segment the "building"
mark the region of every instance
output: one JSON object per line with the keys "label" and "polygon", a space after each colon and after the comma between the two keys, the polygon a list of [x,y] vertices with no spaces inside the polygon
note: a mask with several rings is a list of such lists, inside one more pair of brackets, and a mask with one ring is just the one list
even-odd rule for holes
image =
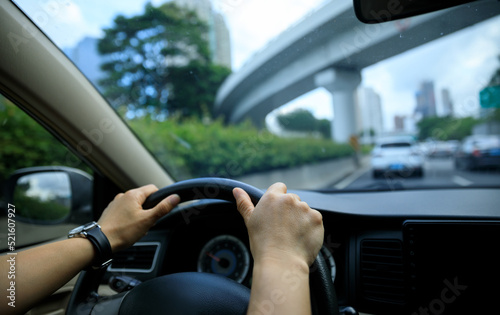
{"label": "building", "polygon": [[434,83],[431,81],[425,81],[421,83],[420,90],[416,92],[415,97],[416,95],[416,102],[417,104],[414,112],[416,116],[421,118],[437,116],[436,107],[435,95],[434,90]]}
{"label": "building", "polygon": [[405,116],[401,116],[398,115],[394,116],[394,128],[396,132],[401,132],[405,130],[405,121],[406,117]]}
{"label": "building", "polygon": [[452,117],[454,114],[454,110],[453,103],[451,99],[450,94],[448,89],[442,89],[441,94],[442,98],[443,110],[443,116],[448,116]]}
{"label": "building", "polygon": [[196,12],[199,18],[208,24],[209,28],[209,33],[207,34],[207,38],[212,55],[212,59],[214,63],[225,66],[231,69],[232,57],[231,58],[230,35],[224,17],[219,13],[214,10],[210,1],[211,0],[173,0],[176,4],[182,7],[188,8]]}
{"label": "building", "polygon": [[100,79],[104,77],[104,73],[100,67],[103,62],[103,57],[98,53],[97,46],[99,39],[88,37],[84,37],[75,47],[68,49],[64,50],[65,53],[90,81],[99,89],[100,88],[98,83]]}
{"label": "building", "polygon": [[382,134],[384,130],[383,125],[383,116],[380,96],[371,88],[359,87],[356,92],[356,123],[358,127],[358,133],[363,134],[363,138],[367,138],[372,134],[375,136]]}

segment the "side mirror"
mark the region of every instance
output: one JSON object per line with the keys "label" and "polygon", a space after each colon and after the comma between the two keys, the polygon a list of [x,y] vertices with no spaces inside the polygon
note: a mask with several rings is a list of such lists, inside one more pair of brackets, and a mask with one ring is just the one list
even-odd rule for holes
{"label": "side mirror", "polygon": [[18,170],[11,175],[7,181],[6,190],[6,201],[16,207],[16,219],[22,222],[44,225],[51,225],[65,223],[78,223],[92,221],[92,176],[87,173],[77,169],[67,167],[53,166],[46,167],[35,167],[22,169]]}
{"label": "side mirror", "polygon": [[443,1],[429,0],[359,0],[353,0],[354,8],[356,16],[361,22],[371,24],[372,24],[401,19],[423,14],[467,3],[473,2],[479,0],[447,0]]}

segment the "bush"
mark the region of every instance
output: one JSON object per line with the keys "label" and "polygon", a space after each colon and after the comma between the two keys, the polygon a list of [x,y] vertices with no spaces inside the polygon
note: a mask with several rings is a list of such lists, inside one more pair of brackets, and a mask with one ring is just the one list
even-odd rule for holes
{"label": "bush", "polygon": [[237,125],[226,126],[221,121],[217,121],[205,124],[197,119],[183,120],[182,123],[174,119],[162,122],[156,121],[147,116],[129,122],[131,128],[140,134],[145,144],[176,179],[209,176],[235,177],[247,174],[281,168],[288,168],[304,164],[348,156],[353,153],[352,148],[346,144],[337,144],[325,139],[303,138],[281,138],[266,131],[256,129],[248,122]]}
{"label": "bush", "polygon": [[20,109],[0,95],[0,141],[1,145],[0,154],[0,181],[5,179],[14,171],[21,168],[39,166],[62,165],[79,168],[88,172],[91,170],[46,130]]}
{"label": "bush", "polygon": [[[348,144],[335,144],[331,140],[310,138],[280,138],[266,131],[256,129],[248,122],[237,125],[226,126],[220,121],[205,123],[196,118],[179,120],[173,119],[161,122],[146,116],[128,121],[130,127],[139,134],[147,147],[174,178],[180,180],[195,177],[212,176],[229,177],[233,178],[247,174],[297,166],[351,155],[353,151]],[[0,129],[0,142],[2,146],[0,153],[0,178],[4,178],[17,169],[33,166],[52,165],[63,165],[80,168],[88,172],[91,170],[69,151],[42,127],[14,105],[0,97],[0,121],[3,125]]]}

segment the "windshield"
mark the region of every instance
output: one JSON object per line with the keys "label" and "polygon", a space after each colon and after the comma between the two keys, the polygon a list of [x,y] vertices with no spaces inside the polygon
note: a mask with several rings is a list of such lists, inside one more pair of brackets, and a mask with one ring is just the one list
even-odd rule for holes
{"label": "windshield", "polygon": [[[350,1],[340,0],[251,0],[157,0],[151,1],[15,0],[17,4],[34,22],[84,73],[175,180],[207,176],[234,178],[264,189],[275,181],[284,181],[290,189],[367,190],[385,188],[469,187],[500,186],[500,146],[497,140],[482,140],[500,134],[500,20],[498,6],[491,11],[491,3],[475,3],[399,21],[370,25],[360,23],[356,18]],[[390,137],[404,137],[412,140],[387,142]]]}

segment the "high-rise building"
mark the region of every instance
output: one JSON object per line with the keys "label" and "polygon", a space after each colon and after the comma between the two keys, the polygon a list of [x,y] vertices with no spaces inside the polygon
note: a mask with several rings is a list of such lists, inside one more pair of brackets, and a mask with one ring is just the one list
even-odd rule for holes
{"label": "high-rise building", "polygon": [[453,116],[454,114],[454,110],[453,103],[451,99],[449,90],[447,89],[443,89],[442,92],[442,96],[443,112],[443,116]]}
{"label": "high-rise building", "polygon": [[74,47],[69,49],[65,49],[64,51],[69,58],[77,65],[82,72],[97,88],[100,88],[98,81],[104,77],[104,73],[100,68],[103,61],[103,57],[98,53],[97,48],[98,40],[97,38],[85,37]]}
{"label": "high-rise building", "polygon": [[405,131],[405,121],[406,117],[405,116],[401,116],[398,115],[394,116],[394,129],[396,132],[400,132]]}
{"label": "high-rise building", "polygon": [[421,83],[420,90],[416,92],[416,102],[417,104],[415,110],[415,115],[422,118],[427,117],[437,116],[436,108],[434,88],[434,83],[431,81],[425,81]]}
{"label": "high-rise building", "polygon": [[214,63],[225,66],[231,69],[231,62],[232,62],[230,42],[230,35],[224,17],[219,13],[214,10],[210,1],[211,0],[173,0],[177,5],[188,8],[196,12],[199,18],[208,24],[209,30],[206,38],[207,38],[212,55],[212,59]]}
{"label": "high-rise building", "polygon": [[383,133],[383,118],[381,102],[380,96],[371,88],[362,87],[357,89],[356,94],[356,100],[357,112],[356,116],[358,131],[363,133],[365,135],[369,135],[370,133],[374,133],[374,135],[379,135]]}

